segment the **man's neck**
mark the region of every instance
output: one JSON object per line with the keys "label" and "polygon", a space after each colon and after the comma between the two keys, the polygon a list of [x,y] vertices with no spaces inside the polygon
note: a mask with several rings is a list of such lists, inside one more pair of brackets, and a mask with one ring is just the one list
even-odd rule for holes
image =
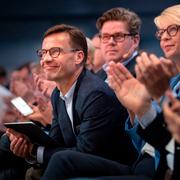
{"label": "man's neck", "polygon": [[84,67],[80,68],[75,72],[73,72],[75,73],[66,79],[61,80],[63,81],[56,82],[57,87],[61,92],[63,96],[66,95],[66,94],[75,82],[75,80],[76,82],[83,69],[83,68]]}

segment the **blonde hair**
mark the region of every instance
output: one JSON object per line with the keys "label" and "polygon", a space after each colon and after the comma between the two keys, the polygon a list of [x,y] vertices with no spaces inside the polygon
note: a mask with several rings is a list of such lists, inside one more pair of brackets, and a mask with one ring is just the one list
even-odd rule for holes
{"label": "blonde hair", "polygon": [[169,19],[172,21],[172,25],[173,23],[179,25],[180,25],[180,5],[175,5],[167,8],[163,11],[162,12],[161,14],[154,19],[154,23],[155,23],[157,27],[159,27],[161,22],[163,22],[163,20],[168,18]]}

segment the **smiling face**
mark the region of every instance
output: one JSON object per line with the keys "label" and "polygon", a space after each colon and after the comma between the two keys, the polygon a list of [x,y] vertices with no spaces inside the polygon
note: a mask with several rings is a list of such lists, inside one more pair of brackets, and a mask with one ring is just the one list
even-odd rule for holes
{"label": "smiling face", "polygon": [[[48,80],[54,81],[59,83],[63,81],[67,81],[72,78],[77,69],[77,64],[81,63],[78,61],[77,63],[77,57],[76,53],[79,53],[75,51],[70,51],[72,48],[69,42],[70,42],[70,38],[68,34],[66,33],[54,33],[56,34],[52,34],[44,38],[42,45],[42,49],[44,49],[48,50],[54,47],[58,47],[63,49],[65,51],[61,53],[58,56],[54,58],[51,55],[50,57],[49,51],[48,51],[40,62],[41,65],[43,69],[47,79]],[[81,59],[82,60],[83,56]]]}
{"label": "smiling face", "polygon": [[[124,41],[120,42],[115,42],[113,38],[112,37],[107,41],[109,42],[103,43],[101,39],[101,43],[102,55],[106,62],[107,63],[111,61],[120,62],[122,62],[126,60],[126,59],[123,58],[125,54],[128,54],[128,57],[131,56],[135,49],[138,47],[139,43],[139,38],[137,38],[130,36],[125,36],[125,37]],[[101,35],[111,35],[119,33],[129,34],[128,28],[126,23],[122,21],[108,21],[104,23],[101,30]],[[130,54],[127,53],[131,52],[130,53]]]}
{"label": "smiling face", "polygon": [[[167,58],[174,60],[180,59],[180,27],[176,35],[171,37],[171,36],[168,35],[167,31],[165,31],[162,35],[160,42],[160,45],[164,53],[164,54],[166,57]],[[174,20],[169,17],[164,17],[159,21],[158,25],[158,29],[167,29],[167,27],[171,25],[176,24]]]}

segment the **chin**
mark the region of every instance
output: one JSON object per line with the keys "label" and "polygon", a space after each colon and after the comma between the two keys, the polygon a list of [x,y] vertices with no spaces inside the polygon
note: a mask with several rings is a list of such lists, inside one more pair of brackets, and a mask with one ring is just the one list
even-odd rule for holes
{"label": "chin", "polygon": [[47,74],[46,79],[50,81],[54,81],[55,78],[53,76],[49,75],[48,76]]}
{"label": "chin", "polygon": [[171,60],[172,59],[173,59],[175,55],[173,54],[175,53],[165,53],[166,58]]}

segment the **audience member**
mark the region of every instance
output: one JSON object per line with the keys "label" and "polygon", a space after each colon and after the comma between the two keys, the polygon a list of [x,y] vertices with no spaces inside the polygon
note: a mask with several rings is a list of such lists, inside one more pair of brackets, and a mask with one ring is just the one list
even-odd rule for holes
{"label": "audience member", "polygon": [[[69,177],[86,176],[90,177],[101,176],[106,175],[107,177],[100,177],[109,179],[108,178],[108,176],[119,175],[123,179],[129,178],[130,179],[151,179],[154,173],[154,158],[148,155],[144,155],[144,161],[137,160],[134,164],[133,169],[129,166],[125,165],[112,161],[95,156],[90,155],[86,155],[79,153],[74,152],[66,158],[66,153],[60,155],[56,154],[53,156],[43,177],[43,180],[46,180],[48,176],[48,178],[59,179],[57,178],[63,179]],[[106,28],[106,23],[108,24],[106,30],[103,35],[102,31],[105,29],[101,30],[101,43],[104,43],[104,45],[101,44],[102,49],[107,60],[107,64],[112,60],[116,62],[127,61],[122,58],[123,54],[127,54],[123,57],[126,57],[128,61],[128,67],[134,72],[134,68],[135,62],[130,60],[129,57],[130,56],[138,55],[136,50],[139,43],[139,37],[140,21],[137,15],[134,13],[122,8],[115,8],[104,13],[103,17],[99,18],[98,21],[103,23],[105,21],[104,25]],[[123,33],[122,35],[121,33],[127,31],[134,33],[134,36],[126,38]],[[131,31],[126,27],[126,20],[131,27]],[[127,43],[127,49],[124,49],[123,43]],[[112,48],[112,51],[108,53],[106,48]],[[112,32],[112,28],[114,31],[114,35],[110,35],[107,33]],[[105,37],[106,42],[103,42],[103,37]],[[131,47],[131,51],[128,51],[128,47]],[[132,22],[135,18],[137,22]],[[91,167],[93,162],[94,169]],[[119,33],[119,29],[123,31]],[[116,36],[120,41],[116,40]],[[113,50],[114,47],[117,51]],[[100,70],[103,71],[105,74],[105,70]],[[55,164],[57,165],[55,169]],[[105,45],[107,42],[107,46]],[[110,180],[112,177],[109,178]],[[110,38],[113,37],[113,39]],[[66,166],[63,165],[66,164]]]}
{"label": "audience member", "polygon": [[[111,87],[115,90],[116,94],[123,105],[132,111],[138,116],[140,125],[138,129],[138,133],[148,142],[156,148],[161,154],[160,162],[156,174],[155,179],[179,179],[180,175],[178,170],[179,158],[179,151],[178,153],[179,144],[174,141],[177,139],[173,139],[174,134],[170,134],[167,129],[165,123],[162,113],[157,113],[155,108],[151,104],[151,98],[160,99],[160,103],[165,100],[162,96],[169,87],[173,90],[175,95],[179,97],[180,78],[179,74],[180,70],[179,39],[180,35],[179,31],[180,19],[180,5],[175,5],[164,10],[161,15],[155,18],[155,22],[158,28],[156,35],[160,41],[161,48],[163,49],[165,56],[172,60],[163,60],[154,55],[147,55],[147,53],[142,53],[142,55],[136,59],[138,63],[136,67],[137,78],[141,81],[140,82],[134,78],[127,69],[120,64],[115,64],[112,62],[110,63],[109,74],[109,80]],[[169,78],[175,76],[171,81],[169,85],[167,85]],[[151,78],[151,81],[148,79]]]}
{"label": "audience member", "polygon": [[[42,146],[31,143],[28,138],[21,134],[10,129],[6,131],[10,141],[10,145],[6,146],[4,145],[8,143],[7,136],[3,136],[1,146],[5,152],[9,152],[8,158],[12,157],[17,158],[16,163],[16,168],[21,166],[21,161],[25,158],[32,161],[34,160],[46,167],[52,155],[56,152],[59,154],[71,154],[71,152],[79,152],[93,154],[125,163],[132,163],[136,157],[136,153],[130,141],[124,132],[124,122],[127,115],[125,109],[120,105],[111,89],[100,79],[87,70],[84,69],[85,62],[87,58],[87,45],[85,37],[77,28],[66,25],[58,25],[49,29],[45,34],[42,45],[42,49],[38,50],[41,65],[48,80],[55,81],[57,88],[52,92],[53,120],[49,135],[57,142],[58,146],[54,148],[42,147]],[[2,165],[4,163],[9,164],[5,156],[1,161]]]}
{"label": "audience member", "polygon": [[95,73],[99,71],[105,63],[103,56],[102,57],[101,47],[99,34],[95,34],[93,38],[92,39],[92,43],[94,47],[94,55],[93,68],[93,72],[95,72]]}
{"label": "audience member", "polygon": [[102,16],[98,18],[96,25],[99,31],[100,31],[100,35],[101,49],[102,55],[105,61],[105,65],[103,65],[103,69],[99,70],[96,74],[104,80],[107,80],[107,76],[106,71],[107,66],[110,61],[119,62],[123,63],[132,73],[134,73],[135,59],[135,58],[138,54],[138,48],[140,40],[140,33],[141,21],[137,14],[124,8],[114,8],[105,12]]}
{"label": "audience member", "polygon": [[86,68],[89,70],[93,72],[94,62],[94,47],[91,40],[90,39],[86,37],[87,44],[88,48],[88,54],[86,64]]}

